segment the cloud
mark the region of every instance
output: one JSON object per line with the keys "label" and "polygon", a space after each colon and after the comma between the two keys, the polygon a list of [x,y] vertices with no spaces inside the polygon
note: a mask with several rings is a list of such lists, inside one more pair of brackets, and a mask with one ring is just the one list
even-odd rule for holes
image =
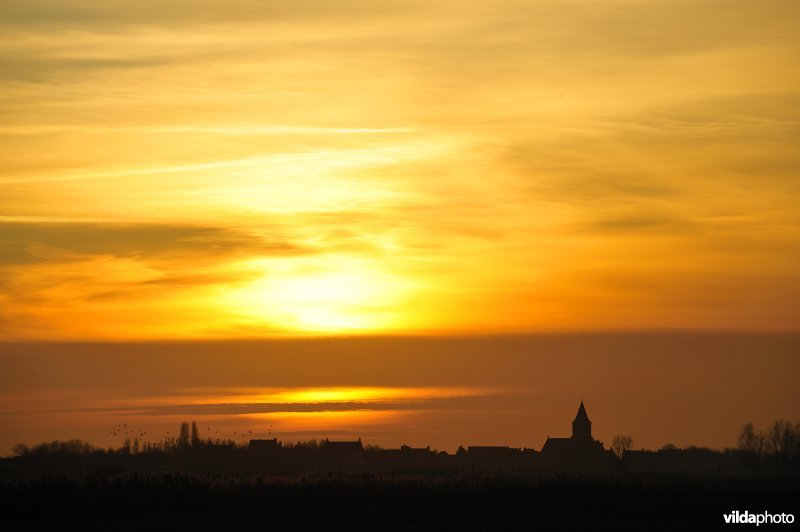
{"label": "cloud", "polygon": [[46,55],[34,53],[28,53],[21,56],[4,58],[4,67],[2,77],[5,81],[27,82],[63,81],[66,73],[83,77],[95,72],[125,69],[133,69],[146,70],[155,68],[172,66],[202,59],[195,56],[143,56],[139,55],[126,57],[66,57],[55,55]]}
{"label": "cloud", "polygon": [[[55,330],[57,321],[68,327],[86,327],[106,333],[125,323],[140,332],[157,323],[185,322],[181,329],[207,328],[209,314],[220,320],[232,320],[231,310],[218,309],[212,314],[199,308],[197,301],[206,301],[227,290],[264,277],[266,269],[247,265],[251,258],[287,258],[317,253],[317,248],[296,244],[281,236],[278,231],[252,228],[248,231],[222,227],[160,224],[0,222],[0,300],[5,300],[0,317],[0,332],[7,337],[25,337],[32,330]],[[268,324],[261,324],[262,332],[270,328]]]}
{"label": "cloud", "polygon": [[[7,68],[3,72],[0,207],[8,220],[112,220],[125,223],[0,223],[0,292],[6,293],[3,332],[60,321],[63,331],[85,324],[84,334],[114,335],[108,322],[128,323],[123,336],[185,334],[204,313],[203,328],[233,335],[298,326],[290,299],[275,301],[275,286],[319,286],[318,281],[362,276],[414,288],[391,297],[367,290],[380,304],[361,301],[348,309],[363,317],[396,305],[396,327],[469,330],[596,326],[580,312],[625,307],[638,295],[622,286],[585,297],[581,291],[604,283],[566,277],[571,265],[610,274],[636,269],[660,275],[656,265],[685,273],[687,287],[710,271],[792,280],[796,262],[800,109],[796,63],[798,2],[791,0],[579,0],[422,2],[205,0],[125,1],[9,0],[0,15],[7,38],[0,46]],[[632,313],[656,324],[660,307],[632,306],[614,327],[636,326]],[[711,310],[708,319],[686,321],[719,327]],[[328,309],[309,304],[305,314],[332,312]],[[239,288],[250,297],[226,299]],[[736,312],[751,314],[754,306],[740,305]],[[295,287],[291,297],[313,298]],[[226,309],[231,315],[211,324]]]}
{"label": "cloud", "polygon": [[582,229],[590,232],[603,233],[643,232],[650,233],[680,233],[695,232],[698,228],[697,224],[689,220],[678,217],[648,213],[643,213],[624,216],[615,216],[594,220],[583,225]]}
{"label": "cloud", "polygon": [[308,403],[262,403],[240,404],[232,403],[171,405],[144,409],[132,412],[139,415],[232,415],[266,413],[336,412],[357,411],[388,411],[428,409],[437,404],[440,406],[448,402],[440,399],[435,401],[431,400],[411,402],[381,402],[377,401],[361,402],[330,402]]}
{"label": "cloud", "polygon": [[452,397],[425,398],[413,400],[392,401],[382,400],[358,401],[285,402],[229,403],[206,403],[159,405],[142,407],[138,406],[110,406],[77,408],[55,411],[70,412],[112,412],[133,415],[160,416],[183,415],[239,415],[254,414],[373,411],[483,411],[506,410],[520,408],[521,401],[530,399],[529,394],[489,394],[483,393],[479,395]]}
{"label": "cloud", "polygon": [[[313,252],[310,248],[303,247],[282,238],[262,236],[229,228],[162,224],[58,223],[0,222],[0,265],[26,264],[81,260],[93,255],[136,258],[143,259],[161,257],[194,255],[199,257],[208,256],[217,259],[239,255],[292,255]],[[181,276],[186,280],[192,276]]]}
{"label": "cloud", "polygon": [[[154,295],[163,294],[163,290],[184,290],[219,285],[238,285],[261,278],[264,272],[256,271],[239,271],[203,273],[195,274],[168,271],[157,277],[140,280],[132,280],[119,284],[123,287],[105,291],[102,286],[98,288],[87,287],[85,298],[87,302],[109,301],[141,298],[146,295]],[[93,284],[93,279],[87,276],[85,279],[88,285]],[[176,270],[182,270],[179,266]]]}
{"label": "cloud", "polygon": [[274,0],[267,2],[256,0],[165,0],[155,3],[145,3],[128,0],[92,0],[67,4],[58,0],[8,0],[4,5],[2,22],[11,25],[63,26],[78,28],[87,28],[148,25],[181,26],[196,24],[216,24],[246,21],[268,21],[311,18],[326,19],[396,11],[398,7],[406,6],[410,2],[374,2],[367,0],[349,0],[332,3],[325,0]]}

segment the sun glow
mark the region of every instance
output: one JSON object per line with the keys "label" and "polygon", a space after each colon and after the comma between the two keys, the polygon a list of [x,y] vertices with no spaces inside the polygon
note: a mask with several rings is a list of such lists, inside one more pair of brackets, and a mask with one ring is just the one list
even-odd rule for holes
{"label": "sun glow", "polygon": [[337,402],[368,402],[394,400],[392,401],[411,401],[447,397],[458,397],[485,393],[485,391],[467,388],[431,387],[332,387],[328,388],[310,388],[282,389],[248,393],[233,400],[233,402],[308,403]]}
{"label": "sun glow", "polygon": [[[499,391],[492,388],[458,387],[429,387],[359,386],[332,386],[328,387],[263,388],[235,387],[224,389],[190,388],[180,390],[179,395],[158,395],[134,401],[109,399],[105,401],[112,410],[117,409],[143,408],[156,406],[193,405],[219,404],[224,405],[250,405],[261,404],[284,405],[338,403],[374,403],[378,405],[388,403],[411,403],[446,398],[485,396]],[[295,414],[303,412],[290,411],[286,414]]]}
{"label": "sun glow", "polygon": [[344,388],[309,388],[279,391],[253,396],[256,400],[283,403],[309,403],[332,402],[364,402],[389,399],[415,399],[425,395],[422,390],[412,389],[390,388],[356,387],[348,387]]}
{"label": "sun glow", "polygon": [[376,265],[368,261],[336,257],[327,257],[315,261],[287,259],[255,261],[253,265],[266,273],[263,277],[226,295],[227,306],[238,310],[250,324],[267,324],[280,328],[301,332],[380,331],[396,327],[399,316],[389,308],[411,289],[406,281],[377,269]]}
{"label": "sun glow", "polygon": [[189,19],[170,2],[124,0],[84,2],[4,0],[1,23],[0,113],[0,340],[186,340],[384,333],[426,335],[526,333],[569,330],[716,329],[798,331],[800,308],[800,190],[797,185],[800,70],[795,67],[800,46],[800,1],[701,2],[723,6],[725,16],[698,16],[696,2],[531,0],[500,10],[489,0],[474,0],[454,18],[451,2],[273,2],[196,0]]}
{"label": "sun glow", "polygon": [[285,412],[250,414],[245,417],[258,422],[273,422],[277,424],[274,428],[276,435],[283,431],[294,431],[299,430],[312,431],[340,430],[345,429],[357,430],[365,425],[374,426],[390,422],[396,422],[398,417],[408,417],[415,413],[390,410],[382,410],[378,411],[331,411],[309,412]]}

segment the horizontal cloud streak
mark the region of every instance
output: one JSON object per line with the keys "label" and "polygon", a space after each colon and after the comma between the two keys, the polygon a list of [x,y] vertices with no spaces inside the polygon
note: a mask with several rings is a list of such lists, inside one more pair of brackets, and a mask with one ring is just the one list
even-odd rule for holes
{"label": "horizontal cloud streak", "polygon": [[400,401],[351,401],[287,403],[225,403],[162,405],[146,407],[115,407],[63,410],[72,412],[76,411],[93,412],[110,411],[135,415],[157,416],[186,415],[239,415],[252,414],[369,411],[474,410],[492,410],[513,408],[519,398],[510,396],[503,397],[482,395],[477,397],[463,397],[424,399]]}
{"label": "horizontal cloud streak", "polygon": [[199,255],[210,253],[218,257],[234,255],[238,253],[253,254],[287,254],[306,253],[314,251],[278,238],[273,239],[231,229],[179,225],[104,223],[42,223],[0,222],[0,240],[3,244],[0,250],[0,265],[77,260],[86,255],[111,255],[125,257],[149,258],[166,255]]}
{"label": "horizontal cloud streak", "polygon": [[399,6],[414,5],[424,5],[417,2],[383,2],[379,4],[366,0],[345,0],[334,5],[324,0],[280,0],[267,3],[256,0],[239,0],[232,2],[217,0],[165,0],[156,4],[133,3],[127,0],[109,0],[101,2],[90,1],[67,5],[57,0],[9,0],[4,7],[3,21],[7,24],[87,27],[95,28],[99,25],[187,25],[201,23],[222,23],[257,20],[264,21],[315,18],[326,20],[343,16],[397,11]]}
{"label": "horizontal cloud streak", "polygon": [[[596,1],[336,2],[168,1],[157,4],[118,0],[71,3],[6,1],[0,22],[9,36],[0,46],[8,68],[3,70],[0,189],[1,226],[0,333],[13,338],[224,336],[389,331],[446,333],[653,327],[796,329],[797,303],[787,299],[798,279],[800,225],[796,146],[800,140],[800,79],[796,67],[798,4],[790,0]],[[68,227],[8,225],[12,220],[87,222]],[[114,222],[94,230],[86,220]]]}

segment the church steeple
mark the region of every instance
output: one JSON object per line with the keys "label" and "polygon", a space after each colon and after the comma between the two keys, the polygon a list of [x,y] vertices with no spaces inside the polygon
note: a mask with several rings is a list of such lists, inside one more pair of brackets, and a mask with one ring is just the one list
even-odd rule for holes
{"label": "church steeple", "polygon": [[583,401],[581,401],[577,414],[572,423],[572,439],[588,440],[592,440],[591,431],[591,422],[588,417]]}

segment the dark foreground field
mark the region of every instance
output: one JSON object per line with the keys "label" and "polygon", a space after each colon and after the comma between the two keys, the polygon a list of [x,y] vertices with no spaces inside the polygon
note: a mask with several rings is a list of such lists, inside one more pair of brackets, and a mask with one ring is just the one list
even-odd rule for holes
{"label": "dark foreground field", "polygon": [[[750,528],[755,525],[724,525],[722,515],[734,510],[771,513],[790,512],[797,516],[800,505],[800,483],[795,479],[770,479],[631,475],[585,476],[573,474],[529,475],[389,475],[326,473],[280,476],[197,475],[188,473],[95,471],[61,476],[40,476],[0,481],[0,507],[4,529],[26,530],[42,524],[44,530],[188,530],[201,531],[315,529],[483,530],[501,529],[550,530],[664,530]],[[792,525],[775,525],[789,530]]]}

